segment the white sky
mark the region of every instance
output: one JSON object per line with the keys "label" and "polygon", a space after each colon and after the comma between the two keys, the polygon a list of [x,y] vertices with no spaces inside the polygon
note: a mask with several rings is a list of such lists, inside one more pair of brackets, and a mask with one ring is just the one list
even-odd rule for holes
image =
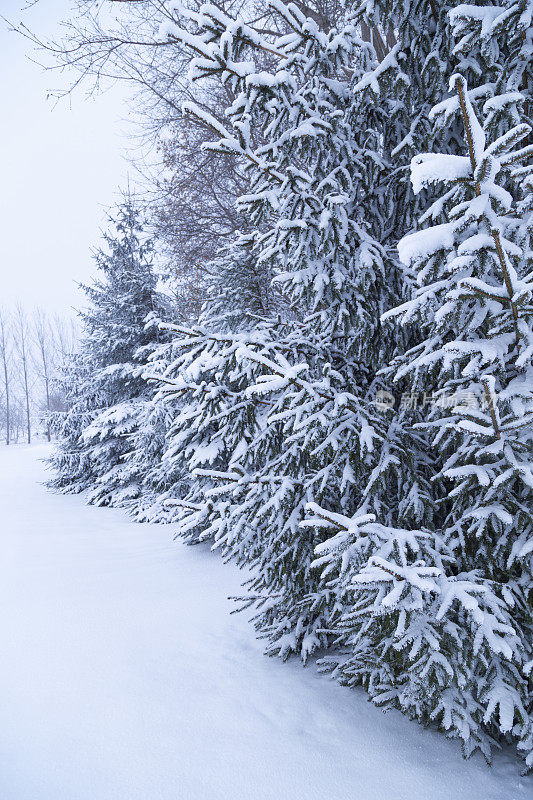
{"label": "white sky", "polygon": [[[96,99],[88,98],[83,89],[58,104],[46,99],[47,91],[65,85],[66,78],[55,72],[45,72],[27,58],[32,55],[30,43],[14,33],[0,20],[0,305],[9,306],[19,300],[28,307],[38,305],[55,312],[66,312],[70,307],[83,305],[83,297],[76,285],[77,281],[87,281],[94,272],[90,249],[99,243],[101,229],[105,224],[105,210],[116,201],[120,187],[124,187],[131,167],[125,158],[128,126],[124,121],[128,114],[122,88],[118,85]],[[22,21],[35,32],[43,35],[56,33],[58,21],[69,16],[70,0],[41,0],[29,10],[21,11],[27,0],[0,0],[0,13],[14,23]]]}

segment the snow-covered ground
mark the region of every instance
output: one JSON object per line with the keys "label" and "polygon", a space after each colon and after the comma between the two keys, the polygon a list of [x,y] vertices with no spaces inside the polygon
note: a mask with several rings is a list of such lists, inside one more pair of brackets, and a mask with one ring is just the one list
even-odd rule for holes
{"label": "snow-covered ground", "polygon": [[533,780],[521,778],[511,756],[501,755],[489,771],[480,758],[462,761],[458,746],[394,713],[385,715],[366,701],[364,693],[345,689],[296,662],[286,664],[264,657],[244,614],[231,616],[228,595],[238,593],[242,574],[205,550],[173,542],[171,527],[132,524],[121,512],[84,506],[82,498],[50,494],[39,483],[46,475],[39,459],[47,454],[47,446],[0,448],[0,800],[304,800],[519,800],[533,796]]}

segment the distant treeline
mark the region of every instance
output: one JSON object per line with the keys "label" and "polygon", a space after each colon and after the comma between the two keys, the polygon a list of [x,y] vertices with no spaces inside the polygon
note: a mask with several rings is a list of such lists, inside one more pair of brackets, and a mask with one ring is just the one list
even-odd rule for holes
{"label": "distant treeline", "polygon": [[51,436],[48,418],[51,412],[60,410],[65,406],[62,392],[53,379],[75,348],[75,322],[58,315],[50,315],[39,307],[29,311],[19,304],[12,310],[0,308],[0,434],[6,445],[23,439],[29,443],[34,435],[45,435],[49,441]]}

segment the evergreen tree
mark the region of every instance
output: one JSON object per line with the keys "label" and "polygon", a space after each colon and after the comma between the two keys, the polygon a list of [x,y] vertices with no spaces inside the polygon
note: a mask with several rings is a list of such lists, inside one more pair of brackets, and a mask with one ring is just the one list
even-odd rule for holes
{"label": "evergreen tree", "polygon": [[96,264],[103,276],[91,286],[83,287],[90,304],[88,309],[81,312],[84,334],[81,344],[81,353],[71,372],[65,376],[70,402],[68,411],[54,425],[61,441],[57,452],[51,460],[57,474],[52,484],[70,492],[89,488],[89,501],[99,504],[120,504],[129,502],[140,494],[145,468],[140,466],[139,459],[128,461],[134,435],[138,430],[151,392],[143,376],[143,366],[149,352],[159,341],[159,330],[153,319],[154,315],[162,312],[162,301],[157,293],[152,261],[152,241],[143,234],[143,225],[133,198],[128,194],[111,220],[112,230],[104,235],[107,248],[96,251]]}
{"label": "evergreen tree", "polygon": [[[451,495],[463,501],[446,499],[451,479],[465,481],[471,494],[476,490],[480,467],[471,445],[462,444],[463,463],[453,454],[462,429],[456,417],[443,421],[444,431],[433,444],[440,447],[440,458],[429,447],[427,428],[412,429],[403,412],[389,423],[371,410],[368,397],[381,386],[377,374],[392,353],[379,326],[379,315],[403,286],[388,244],[413,225],[418,206],[401,176],[387,181],[395,159],[429,148],[438,140],[444,155],[414,159],[414,189],[424,202],[435,200],[425,219],[435,219],[455,207],[463,214],[456,229],[470,242],[472,224],[482,225],[471,209],[463,209],[458,197],[479,165],[460,155],[462,122],[453,113],[470,100],[450,100],[430,112],[442,88],[442,66],[457,58],[464,74],[478,80],[472,94],[475,103],[486,102],[487,128],[491,133],[496,155],[527,130],[522,124],[500,139],[506,109],[516,114],[524,49],[511,45],[521,61],[513,82],[506,81],[507,63],[493,68],[494,44],[482,39],[474,58],[463,41],[453,56],[443,7],[433,10],[433,21],[425,25],[427,9],[413,2],[407,14],[404,3],[392,10],[389,53],[379,34],[385,14],[380,5],[365,6],[353,19],[365,29],[373,47],[359,49],[354,27],[328,35],[278,2],[273,4],[290,31],[279,42],[265,41],[211,7],[197,20],[204,34],[193,41],[179,30],[173,32],[203,55],[193,68],[194,78],[222,71],[237,97],[228,114],[234,129],[227,130],[211,119],[222,138],[217,147],[237,153],[251,165],[251,193],[242,200],[256,221],[274,222],[260,240],[259,259],[272,262],[276,280],[289,299],[292,316],[266,323],[244,337],[225,337],[222,348],[209,338],[206,397],[213,398],[222,369],[237,375],[239,363],[250,363],[253,382],[241,381],[239,392],[247,398],[260,398],[267,406],[261,416],[255,406],[252,440],[243,454],[221,460],[229,465],[216,471],[201,468],[202,491],[207,500],[186,516],[183,531],[198,530],[230,554],[256,567],[250,594],[264,609],[256,620],[271,641],[270,651],[305,655],[327,642],[328,630],[351,649],[346,659],[333,659],[338,676],[346,683],[363,683],[377,702],[397,707],[421,721],[436,720],[451,735],[463,739],[465,754],[479,747],[488,758],[492,744],[511,732],[527,749],[531,731],[525,670],[529,670],[531,623],[528,608],[531,567],[514,563],[519,558],[527,560],[530,519],[526,514],[517,541],[504,544],[498,525],[485,542],[485,567],[477,543],[482,519],[491,527],[492,493],[473,498],[463,486]],[[450,325],[450,300],[438,312],[433,306],[448,289],[435,278],[433,253],[422,251],[429,263],[416,280],[425,288],[409,303],[404,321],[412,326],[401,343],[423,340],[408,351],[409,369],[396,360],[398,380],[415,373],[413,391],[431,394],[437,384],[436,406],[451,395],[471,394],[475,345],[470,340],[453,360],[454,342],[466,330],[475,342],[484,323],[491,335],[502,323],[488,318],[487,309],[456,307],[456,330],[441,375],[432,325]],[[528,401],[523,376],[509,396],[509,425],[519,426],[521,460],[530,446]],[[499,483],[505,519],[498,522],[512,526],[530,503],[521,485],[515,498],[505,482],[517,479],[509,463]],[[257,76],[244,54],[258,47],[281,61],[279,70]],[[408,283],[414,277],[418,259],[407,256],[410,242],[415,249],[435,240],[433,232],[405,240],[400,250]],[[451,242],[449,225],[438,229],[446,237],[439,243],[458,250],[454,277],[463,280],[461,259],[474,257],[462,240]],[[457,29],[470,25],[476,30],[482,14],[461,6],[454,18]],[[496,205],[503,201],[491,161],[486,177],[493,189],[487,192]],[[441,178],[457,178],[457,187],[442,198],[434,196]],[[254,150],[250,134],[262,121],[265,144]],[[505,209],[523,220],[528,200]],[[510,573],[520,572],[513,595],[506,598]],[[231,439],[228,428],[219,435],[219,454]],[[525,236],[523,222],[505,223],[515,228],[515,240]],[[351,78],[343,95],[339,62]],[[529,290],[512,284],[508,296]],[[314,516],[301,522],[305,503]],[[323,544],[325,529],[339,533]],[[507,96],[487,95],[504,86]],[[487,403],[494,391],[487,376]],[[521,609],[514,625],[510,608]],[[325,567],[318,580],[311,567]],[[311,548],[320,557],[311,565]],[[189,109],[207,119],[197,106]]]}
{"label": "evergreen tree", "polygon": [[[218,309],[214,326],[207,310],[203,317],[206,327],[182,333],[175,362],[169,366],[161,392],[168,397],[186,396],[184,411],[176,418],[170,436],[172,451],[180,458],[185,454],[196,479],[187,498],[176,501],[182,509],[181,532],[194,540],[211,537],[227,556],[255,567],[248,597],[260,607],[256,625],[270,640],[269,650],[284,656],[298,651],[304,659],[327,640],[327,627],[336,610],[331,593],[310,570],[314,546],[321,540],[298,527],[309,501],[356,510],[365,495],[370,506],[389,507],[417,457],[381,452],[389,425],[373,404],[377,390],[384,389],[377,371],[395,352],[396,343],[382,328],[379,315],[401,298],[402,274],[396,254],[378,242],[361,200],[374,193],[382,163],[380,136],[361,124],[369,106],[358,113],[349,88],[363,76],[368,65],[356,26],[350,22],[340,31],[323,32],[295,8],[276,2],[274,6],[283,33],[273,42],[211,6],[200,15],[188,14],[201,30],[196,36],[177,26],[165,31],[202,54],[192,65],[194,78],[218,73],[236,98],[228,111],[231,128],[226,130],[200,106],[189,104],[188,110],[208,123],[222,138],[213,148],[232,153],[246,165],[251,189],[240,201],[241,211],[258,226],[254,246],[256,269],[266,265],[281,296],[279,315],[265,314],[253,325],[243,322],[238,330],[220,330],[225,313]],[[229,269],[236,282],[229,296],[228,313],[235,316],[231,302],[244,284],[238,258]],[[388,213],[382,199],[375,231],[380,236]],[[275,57],[270,72],[263,69],[265,52]],[[258,52],[261,70],[252,62]]]}
{"label": "evergreen tree", "polygon": [[50,428],[57,442],[49,464],[55,474],[49,482],[50,487],[63,492],[74,493],[84,491],[95,478],[95,472],[87,449],[82,446],[80,439],[83,431],[90,423],[93,417],[92,410],[96,403],[96,397],[91,391],[90,376],[91,372],[86,353],[72,354],[54,381],[54,385],[64,400],[65,410],[52,412],[49,418]]}
{"label": "evergreen tree", "polygon": [[[530,133],[529,125],[520,122],[501,134],[501,119],[492,110],[505,107],[505,97],[487,100],[485,125],[479,123],[463,76],[455,75],[450,87],[457,94],[437,108],[437,121],[458,113],[462,121],[466,143],[466,155],[426,154],[413,158],[411,173],[415,192],[442,182],[446,190],[421,217],[427,227],[400,240],[401,261],[418,271],[418,288],[412,299],[392,312],[407,323],[416,318],[424,335],[423,341],[396,360],[397,377],[412,375],[415,389],[434,396],[426,428],[433,432],[434,479],[441,487],[439,525],[419,530],[399,530],[382,525],[375,517],[342,517],[312,506],[307,526],[336,529],[335,537],[317,550],[326,575],[341,561],[343,599],[352,596],[338,627],[340,640],[351,648],[348,656],[336,663],[337,673],[345,683],[364,683],[377,703],[398,707],[421,721],[436,720],[449,735],[462,739],[466,755],[479,747],[488,759],[492,745],[504,739],[517,741],[529,768],[533,765],[532,700],[528,679],[532,664],[533,621],[532,616],[533,450],[533,288],[531,267],[532,201],[531,171],[521,165],[533,152],[533,146],[516,147]],[[513,95],[514,107],[524,99]]]}

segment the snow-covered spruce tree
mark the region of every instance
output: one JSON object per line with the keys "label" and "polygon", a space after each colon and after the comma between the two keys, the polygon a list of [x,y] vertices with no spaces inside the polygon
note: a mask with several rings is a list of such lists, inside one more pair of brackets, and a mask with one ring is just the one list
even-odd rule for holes
{"label": "snow-covered spruce tree", "polygon": [[[453,52],[458,61],[458,71],[467,79],[470,99],[475,109],[485,117],[484,125],[494,139],[521,122],[531,124],[532,113],[531,96],[533,88],[533,78],[531,70],[531,57],[533,37],[533,0],[506,1],[492,4],[459,4],[448,13],[456,42]],[[440,111],[445,112],[447,107],[446,124],[450,123],[453,107],[445,103]],[[466,65],[470,67],[469,74],[465,69]],[[439,127],[442,131],[444,120]]]}
{"label": "snow-covered spruce tree", "polygon": [[518,146],[531,130],[521,122],[491,140],[497,98],[488,99],[485,129],[476,117],[463,76],[455,75],[450,84],[457,95],[438,108],[440,120],[453,110],[462,118],[467,152],[464,156],[425,154],[412,159],[412,182],[417,193],[427,185],[444,184],[446,192],[431,205],[421,220],[427,227],[404,238],[399,245],[401,260],[418,271],[418,288],[413,299],[392,312],[408,324],[415,317],[426,338],[396,361],[397,376],[412,375],[416,388],[434,396],[426,426],[434,432],[435,476],[444,488],[442,527],[422,530],[396,530],[368,517],[342,517],[312,506],[307,526],[336,529],[335,537],[318,549],[319,563],[326,566],[344,559],[345,586],[351,585],[353,603],[339,625],[340,638],[352,650],[336,668],[343,682],[365,684],[376,703],[398,707],[420,721],[436,721],[450,736],[462,738],[466,755],[479,747],[488,759],[493,743],[514,740],[525,756],[528,769],[533,765],[532,695],[527,680],[533,664],[533,376],[532,171],[522,165],[533,153],[533,146]]}
{"label": "snow-covered spruce tree", "polygon": [[[210,280],[205,280],[206,296],[199,322],[203,325],[194,330],[174,324],[163,324],[162,329],[166,339],[172,339],[155,350],[145,371],[160,388],[154,400],[152,413],[165,416],[167,421],[166,445],[161,456],[145,479],[145,494],[152,485],[154,501],[150,509],[150,518],[171,521],[175,516],[173,500],[180,498],[179,509],[187,496],[187,510],[195,509],[197,504],[191,504],[193,497],[203,500],[203,480],[197,476],[192,479],[191,470],[203,467],[226,469],[230,458],[238,450],[248,446],[255,417],[253,400],[244,401],[242,394],[250,381],[250,370],[237,364],[234,355],[244,340],[238,338],[233,342],[224,337],[227,331],[250,331],[263,316],[282,304],[279,294],[271,289],[269,272],[265,265],[258,265],[253,247],[255,236],[237,234],[204,269]],[[180,531],[191,542],[196,541],[197,525]]]}
{"label": "snow-covered spruce tree", "polygon": [[49,463],[55,474],[48,484],[56,490],[73,493],[85,490],[94,481],[95,473],[87,449],[81,446],[80,437],[83,431],[92,421],[95,398],[92,392],[89,393],[91,369],[86,353],[70,354],[69,359],[54,379],[54,384],[64,399],[66,407],[65,411],[54,411],[49,418],[50,429],[57,443]]}
{"label": "snow-covered spruce tree", "polygon": [[[269,650],[285,656],[297,651],[304,657],[327,642],[327,629],[337,608],[329,589],[320,586],[319,573],[310,569],[315,545],[325,537],[299,528],[308,502],[341,507],[349,514],[361,505],[363,494],[370,508],[387,515],[416,462],[416,453],[396,450],[393,431],[387,432],[388,418],[374,406],[375,393],[383,386],[375,373],[394,354],[397,343],[381,326],[380,314],[401,298],[401,274],[396,252],[381,246],[372,234],[372,220],[362,202],[367,195],[376,199],[377,230],[390,224],[384,188],[378,191],[383,161],[381,136],[367,127],[376,98],[369,93],[358,114],[350,89],[378,60],[351,23],[339,31],[324,32],[294,8],[273,2],[281,33],[272,39],[207,5],[201,14],[187,14],[198,27],[197,33],[166,24],[164,32],[199,53],[192,67],[194,78],[219,75],[235,98],[228,112],[228,129],[198,106],[189,103],[187,109],[208,122],[221,138],[213,147],[236,155],[246,165],[251,187],[239,206],[258,227],[254,250],[257,267],[268,266],[285,306],[278,315],[266,314],[252,327],[248,320],[240,330],[220,330],[221,311],[215,312],[218,322],[209,329],[209,311],[202,317],[207,326],[182,333],[176,360],[167,370],[161,392],[168,397],[185,396],[187,409],[176,418],[170,440],[173,454],[188,452],[196,479],[181,506],[181,532],[193,539],[210,538],[229,556],[254,567],[249,593],[258,606],[257,626],[270,639]],[[265,71],[265,52],[273,61]],[[231,299],[238,301],[238,286]]]}
{"label": "snow-covered spruce tree", "polygon": [[157,344],[160,334],[156,323],[146,324],[148,318],[161,311],[152,262],[152,243],[143,233],[143,225],[133,198],[128,193],[110,221],[113,229],[104,235],[107,248],[96,251],[96,262],[103,278],[84,288],[90,306],[80,313],[83,325],[79,360],[81,370],[74,364],[66,378],[72,399],[62,421],[57,419],[55,428],[61,440],[51,462],[56,474],[52,484],[70,492],[89,488],[89,501],[99,504],[122,504],[138,495],[145,469],[138,462],[125,463],[125,458],[132,449],[132,435],[137,431],[151,393],[142,375],[144,362],[150,349]]}

